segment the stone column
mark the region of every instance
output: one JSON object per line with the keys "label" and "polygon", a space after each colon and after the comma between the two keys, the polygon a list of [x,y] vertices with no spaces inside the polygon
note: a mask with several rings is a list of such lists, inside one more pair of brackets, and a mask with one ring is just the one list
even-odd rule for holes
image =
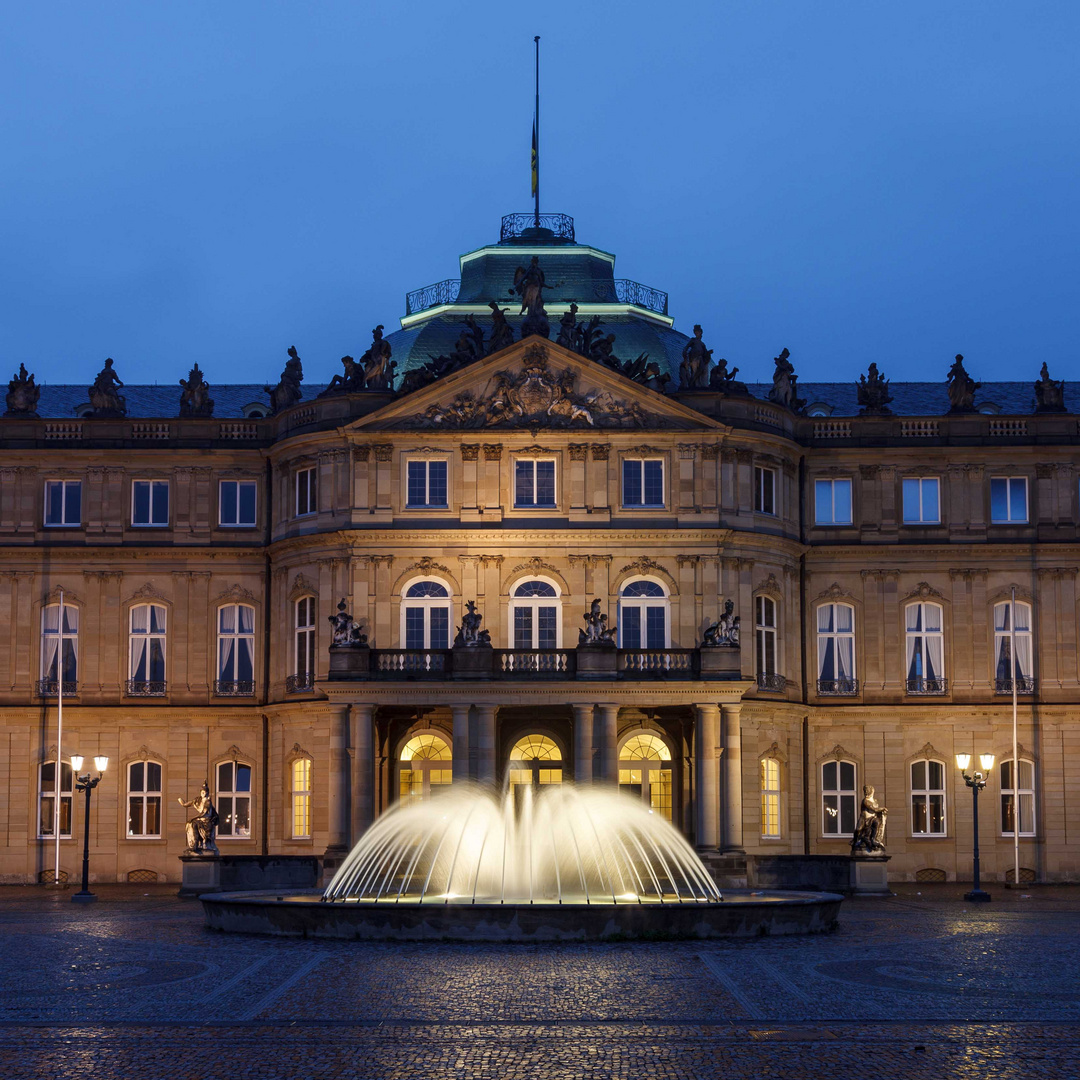
{"label": "stone column", "polygon": [[470,740],[469,736],[470,704],[453,704],[451,708],[453,720],[453,783],[457,783],[469,780],[469,756]]}
{"label": "stone column", "polygon": [[599,779],[605,783],[616,785],[618,781],[617,724],[619,706],[616,704],[598,704],[597,709],[598,713],[596,721],[596,740],[601,750],[601,775]]}
{"label": "stone column", "polygon": [[589,784],[593,783],[594,729],[594,707],[592,703],[573,703],[574,719],[574,779],[577,784]]}
{"label": "stone column", "polygon": [[374,705],[366,703],[353,703],[350,708],[351,800],[351,841],[353,845],[371,825],[374,817],[373,797],[374,785],[374,756],[373,719]]}
{"label": "stone column", "polygon": [[496,706],[492,703],[480,703],[475,706],[478,750],[477,761],[477,780],[482,783],[494,784],[496,780],[496,760],[495,756],[496,736],[495,726]]}
{"label": "stone column", "polygon": [[714,704],[699,704],[695,706],[696,712],[695,733],[694,737],[696,845],[699,849],[716,849],[718,840],[719,804],[718,799],[718,780],[716,760],[716,739],[718,706]]}
{"label": "stone column", "polygon": [[344,855],[349,850],[348,835],[350,820],[349,805],[347,794],[349,779],[349,758],[346,745],[348,721],[347,708],[341,708],[332,717],[330,723],[328,785],[328,844],[325,855],[331,857]]}
{"label": "stone column", "polygon": [[740,716],[741,704],[721,706],[722,716],[722,734],[724,787],[723,796],[723,825],[721,847],[722,852],[743,853],[742,777]]}

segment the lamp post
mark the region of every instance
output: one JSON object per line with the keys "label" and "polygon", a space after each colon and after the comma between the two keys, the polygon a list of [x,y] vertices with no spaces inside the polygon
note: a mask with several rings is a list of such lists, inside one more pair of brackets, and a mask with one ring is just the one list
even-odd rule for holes
{"label": "lamp post", "polygon": [[983,772],[976,771],[970,776],[967,771],[971,761],[971,755],[962,753],[956,755],[956,761],[965,782],[973,791],[973,889],[963,895],[966,900],[974,902],[987,902],[991,900],[990,894],[981,889],[980,876],[978,798],[979,792],[985,787],[988,774],[994,765],[994,755],[990,754],[979,755]]}
{"label": "lamp post", "polygon": [[88,889],[89,877],[90,806],[91,793],[101,780],[108,764],[108,756],[95,756],[94,761],[99,775],[92,779],[89,772],[82,776],[78,775],[83,766],[83,756],[73,755],[70,760],[76,778],[75,789],[85,793],[84,832],[84,847],[81,890],[71,896],[74,902],[94,902],[98,897]]}

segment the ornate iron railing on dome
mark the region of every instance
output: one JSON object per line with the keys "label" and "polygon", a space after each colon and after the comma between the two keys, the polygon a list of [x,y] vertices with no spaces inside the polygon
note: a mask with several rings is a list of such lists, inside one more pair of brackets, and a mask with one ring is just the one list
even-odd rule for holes
{"label": "ornate iron railing on dome", "polygon": [[558,213],[543,213],[538,215],[533,211],[504,215],[501,220],[500,244],[522,239],[528,240],[532,236],[536,236],[538,230],[552,234],[554,240],[564,243],[575,243],[574,218],[569,215]]}
{"label": "ornate iron railing on dome", "polygon": [[407,293],[406,302],[406,316],[440,305],[454,303],[458,298],[460,287],[460,279],[447,279]]}

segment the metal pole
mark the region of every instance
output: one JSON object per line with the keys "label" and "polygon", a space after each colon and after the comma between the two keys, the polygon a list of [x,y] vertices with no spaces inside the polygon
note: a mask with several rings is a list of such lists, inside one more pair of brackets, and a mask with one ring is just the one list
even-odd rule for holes
{"label": "metal pole", "polygon": [[981,894],[980,872],[979,835],[978,802],[979,787],[977,782],[972,784],[973,796],[973,830],[974,834],[973,849],[973,895]]}
{"label": "metal pole", "polygon": [[534,227],[539,230],[540,224],[540,160],[539,149],[540,145],[539,128],[539,45],[540,37],[536,35],[534,39],[535,47],[535,114],[536,168],[536,184],[534,208]]}
{"label": "metal pole", "polygon": [[1017,670],[1015,640],[1016,590],[1014,585],[1011,590],[1010,631],[1010,640],[1012,679],[1012,773],[1013,800],[1014,887],[1019,888],[1020,880],[1019,837],[1020,833],[1020,792],[1018,766],[1017,701]]}
{"label": "metal pole", "polygon": [[58,709],[58,722],[57,751],[54,778],[54,831],[55,849],[54,872],[54,886],[60,886],[60,814],[62,798],[62,756],[63,714],[62,710],[63,692],[63,652],[64,596],[62,586],[59,591],[60,601],[59,607],[57,669]]}
{"label": "metal pole", "polygon": [[81,893],[85,895],[89,894],[89,851],[90,829],[90,807],[92,786],[89,781],[89,774],[85,783],[84,844]]}

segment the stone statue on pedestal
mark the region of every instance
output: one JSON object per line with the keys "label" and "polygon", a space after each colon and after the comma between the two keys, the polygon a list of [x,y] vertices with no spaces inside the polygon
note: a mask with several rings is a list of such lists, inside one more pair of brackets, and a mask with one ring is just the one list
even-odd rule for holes
{"label": "stone statue on pedestal", "polygon": [[600,612],[601,600],[594,598],[591,603],[589,611],[583,616],[586,624],[585,629],[579,629],[579,646],[602,646],[615,647],[616,625],[607,626],[608,616]]}
{"label": "stone statue on pedestal", "polygon": [[7,410],[5,415],[9,417],[19,417],[34,418],[38,416],[36,409],[40,395],[40,388],[36,385],[34,375],[27,372],[24,364],[20,363],[19,372],[9,381],[6,399]]}
{"label": "stone statue on pedestal", "polygon": [[876,363],[871,362],[866,375],[860,375],[859,381],[856,385],[857,402],[860,407],[860,415],[889,415],[891,411],[888,406],[893,399],[889,389],[889,382],[879,371]]}
{"label": "stone statue on pedestal", "polygon": [[725,603],[724,611],[716,622],[709,625],[704,631],[700,647],[705,648],[730,647],[737,648],[740,644],[740,616],[733,615],[734,603],[729,598]]}
{"label": "stone statue on pedestal", "polygon": [[703,331],[701,325],[694,325],[693,336],[684,348],[680,368],[680,389],[699,389],[709,385],[709,368],[713,351],[705,347],[702,337]]}
{"label": "stone statue on pedestal", "polygon": [[491,648],[490,634],[487,629],[479,629],[483,616],[477,611],[475,601],[469,600],[466,605],[467,610],[462,617],[462,624],[458,630],[453,644],[453,648]]}
{"label": "stone statue on pedestal", "polygon": [[183,417],[208,417],[213,415],[214,401],[209,395],[209,387],[205,380],[204,376],[196,362],[190,371],[188,380],[180,379],[179,384],[182,388],[179,415]]}
{"label": "stone statue on pedestal", "polygon": [[947,389],[950,402],[950,413],[969,413],[975,411],[974,402],[974,394],[981,387],[981,383],[974,380],[969,376],[964,367],[962,354],[957,354],[954,363],[948,372]]}
{"label": "stone statue on pedestal", "polygon": [[124,397],[117,392],[124,385],[114,371],[112,358],[106,358],[104,367],[98,374],[93,385],[89,389],[89,400],[94,416],[107,417],[122,417],[126,415],[126,402]]}
{"label": "stone statue on pedestal", "polygon": [[394,372],[397,366],[396,362],[391,360],[392,350],[390,343],[383,338],[384,325],[380,324],[373,329],[373,341],[367,352],[361,357],[360,364],[363,369],[363,382],[368,390],[388,391],[393,389]]}
{"label": "stone statue on pedestal", "polygon": [[886,823],[888,810],[879,804],[875,798],[875,788],[867,784],[863,789],[860,815],[856,824],[851,844],[852,855],[862,851],[872,854],[884,852]]}
{"label": "stone statue on pedestal", "polygon": [[770,401],[789,409],[793,412],[798,413],[805,407],[806,401],[797,397],[797,378],[794,367],[789,358],[790,354],[788,349],[784,348],[774,360],[775,367],[773,378],[773,384],[767,397]]}
{"label": "stone statue on pedestal", "polygon": [[515,273],[513,287],[510,291],[511,295],[518,294],[521,298],[521,314],[526,315],[521,327],[521,338],[535,335],[547,338],[550,333],[550,325],[544,305],[543,289],[553,287],[546,285],[543,271],[540,267],[538,257],[534,255],[528,267],[518,267]]}
{"label": "stone statue on pedestal", "polygon": [[331,624],[332,634],[331,648],[362,648],[368,645],[367,635],[361,632],[360,623],[348,614],[346,601],[343,597],[337,606],[337,614],[328,616],[328,620]]}
{"label": "stone statue on pedestal", "polygon": [[1043,362],[1040,375],[1040,380],[1034,384],[1034,388],[1036,396],[1036,412],[1066,412],[1066,407],[1064,401],[1064,381],[1050,379],[1047,363]]}
{"label": "stone statue on pedestal", "polygon": [[301,385],[303,378],[302,363],[295,348],[291,346],[288,350],[289,358],[282,373],[278,384],[274,387],[264,386],[264,391],[270,395],[270,409],[271,415],[279,413],[300,401],[302,396]]}
{"label": "stone statue on pedestal", "polygon": [[218,813],[211,799],[208,781],[204,781],[198,796],[189,802],[179,796],[177,801],[184,807],[193,809],[196,813],[186,824],[187,854],[198,855],[218,855],[219,851],[215,842],[216,829],[219,823]]}

